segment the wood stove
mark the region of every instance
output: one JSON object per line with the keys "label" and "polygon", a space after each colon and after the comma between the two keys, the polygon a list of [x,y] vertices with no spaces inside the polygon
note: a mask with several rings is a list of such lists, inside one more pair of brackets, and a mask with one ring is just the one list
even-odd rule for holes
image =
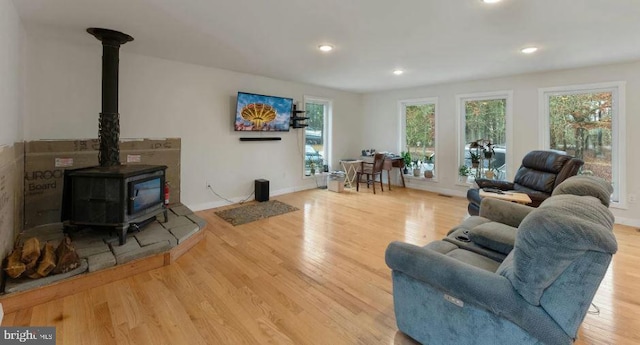
{"label": "wood stove", "polygon": [[121,165],[119,155],[118,71],[119,67],[119,49],[121,45],[134,40],[131,36],[117,31],[99,28],[90,28],[86,30],[101,41],[103,46],[102,71],[102,109],[99,120],[99,133],[100,145],[99,158],[100,166],[65,171],[61,217],[66,229],[80,225],[115,228],[118,232],[120,246],[126,242],[126,233],[131,225],[144,224],[159,214],[164,213],[165,223],[168,219],[163,196],[166,166],[134,165]]}
{"label": "wood stove", "polygon": [[65,170],[64,183],[62,217],[66,227],[81,225],[113,228],[118,232],[120,246],[126,242],[126,235],[130,226],[139,224],[163,212],[165,223],[167,219],[167,212],[164,206],[164,190],[166,166],[138,165],[122,166],[79,168],[81,169]]}

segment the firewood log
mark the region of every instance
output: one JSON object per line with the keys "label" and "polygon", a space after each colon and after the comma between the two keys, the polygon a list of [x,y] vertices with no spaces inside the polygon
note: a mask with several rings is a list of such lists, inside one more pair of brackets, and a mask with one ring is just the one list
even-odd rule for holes
{"label": "firewood log", "polygon": [[44,277],[48,275],[56,266],[57,257],[53,245],[48,242],[44,245],[44,249],[38,264],[37,272],[40,276]]}
{"label": "firewood log", "polygon": [[34,267],[41,253],[40,243],[38,239],[33,237],[25,241],[22,249],[22,253],[21,260],[27,267],[27,269]]}
{"label": "firewood log", "polygon": [[76,268],[80,266],[80,260],[78,255],[71,241],[70,237],[66,236],[59,245],[56,250],[57,261],[56,266],[53,270],[53,274],[65,273]]}
{"label": "firewood log", "polygon": [[8,276],[12,278],[18,278],[26,269],[25,264],[21,260],[22,252],[21,248],[15,248],[12,252],[6,259],[6,265],[4,269]]}
{"label": "firewood log", "polygon": [[23,273],[23,276],[25,276],[29,278],[34,279],[42,278],[42,276],[34,269],[30,270],[28,270]]}

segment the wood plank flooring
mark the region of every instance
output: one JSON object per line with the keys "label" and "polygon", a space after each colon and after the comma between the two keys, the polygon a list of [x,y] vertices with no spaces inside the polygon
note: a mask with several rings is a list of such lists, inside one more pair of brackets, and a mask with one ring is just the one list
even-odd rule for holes
{"label": "wood plank flooring", "polygon": [[[298,207],[298,211],[234,227],[219,218],[210,210],[199,212],[208,222],[204,240],[170,265],[5,315],[3,326],[56,326],[59,344],[416,344],[397,330],[393,312],[390,271],[384,262],[384,251],[389,242],[396,240],[422,245],[441,238],[466,216],[466,202],[463,198],[448,197],[426,192],[396,187],[375,195],[370,191],[335,193],[324,190],[303,191],[273,198]],[[640,298],[637,293],[640,283],[640,232],[630,227],[616,226],[615,231],[620,247],[594,301],[600,310],[599,315],[588,314],[580,330],[578,344],[640,344]]]}

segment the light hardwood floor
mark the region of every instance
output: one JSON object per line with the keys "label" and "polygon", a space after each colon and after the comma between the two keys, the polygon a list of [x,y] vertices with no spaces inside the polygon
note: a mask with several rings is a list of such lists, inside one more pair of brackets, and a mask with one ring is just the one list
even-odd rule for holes
{"label": "light hardwood floor", "polygon": [[[390,272],[384,261],[384,251],[389,242],[396,240],[422,245],[441,238],[466,216],[466,200],[397,187],[392,190],[374,195],[370,191],[335,193],[324,190],[303,191],[273,198],[298,207],[298,211],[234,227],[217,217],[212,210],[199,212],[207,221],[206,238],[173,264],[6,315],[2,326],[56,326],[59,344],[416,344],[397,330],[394,319]],[[620,247],[594,301],[600,310],[599,315],[588,314],[580,330],[578,344],[639,344],[640,339],[640,235],[635,228],[616,226],[615,231]]]}

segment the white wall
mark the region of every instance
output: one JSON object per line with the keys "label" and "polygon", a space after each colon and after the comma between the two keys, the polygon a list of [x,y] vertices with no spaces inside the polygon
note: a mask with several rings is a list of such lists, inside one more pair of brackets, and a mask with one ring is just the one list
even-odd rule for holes
{"label": "white wall", "polygon": [[[365,135],[359,146],[398,152],[402,149],[399,146],[399,123],[397,101],[405,99],[437,97],[439,107],[437,149],[438,182],[422,182],[420,188],[459,195],[464,195],[465,187],[456,185],[458,163],[457,158],[458,142],[456,120],[456,94],[462,94],[509,90],[513,90],[514,138],[513,146],[508,148],[512,163],[509,169],[512,175],[519,165],[523,156],[529,151],[541,148],[539,126],[538,89],[557,86],[585,84],[614,81],[626,81],[626,110],[627,152],[626,187],[627,195],[640,193],[640,181],[636,177],[640,167],[635,148],[640,146],[640,136],[635,135],[635,129],[640,128],[640,96],[640,62],[628,63],[532,74],[520,75],[509,77],[422,87],[367,94],[363,100],[363,108],[368,120],[363,122]],[[613,209],[617,222],[636,226],[640,226],[640,205],[636,203],[628,203],[628,209]],[[390,135],[367,135],[367,133],[387,133]]]}
{"label": "white wall", "polygon": [[0,0],[0,145],[12,145],[16,142],[22,140],[22,107],[23,85],[22,72],[24,68],[23,59],[24,38],[25,34],[14,6],[10,0]]}
{"label": "white wall", "polygon": [[[333,124],[332,167],[337,168],[338,159],[351,156],[359,152],[359,137],[352,134],[351,129],[358,128],[361,111],[361,95],[301,84],[127,53],[127,46],[137,43],[133,41],[122,46],[120,50],[120,78],[119,103],[121,138],[164,137],[182,137],[181,173],[182,179],[182,202],[196,210],[227,204],[207,190],[205,182],[209,182],[217,193],[237,201],[253,192],[253,181],[258,178],[269,179],[271,195],[315,187],[315,179],[304,179],[302,169],[304,149],[301,130],[263,135],[281,137],[283,141],[263,142],[240,142],[238,137],[258,135],[234,132],[232,124],[235,108],[235,97],[238,91],[244,91],[292,98],[302,104],[304,94],[333,100]],[[101,109],[101,65],[102,47],[100,42],[88,34],[83,42],[61,39],[37,29],[28,28],[27,104],[25,122],[25,140],[50,139],[97,138],[99,113]]]}
{"label": "white wall", "polygon": [[[19,158],[23,145],[13,145],[22,140],[23,84],[25,33],[14,6],[10,0],[0,0],[0,187],[0,259],[8,255],[13,247],[17,229],[21,229],[22,197],[23,193],[17,189],[22,175],[22,159]],[[0,277],[1,284],[4,277]]]}

